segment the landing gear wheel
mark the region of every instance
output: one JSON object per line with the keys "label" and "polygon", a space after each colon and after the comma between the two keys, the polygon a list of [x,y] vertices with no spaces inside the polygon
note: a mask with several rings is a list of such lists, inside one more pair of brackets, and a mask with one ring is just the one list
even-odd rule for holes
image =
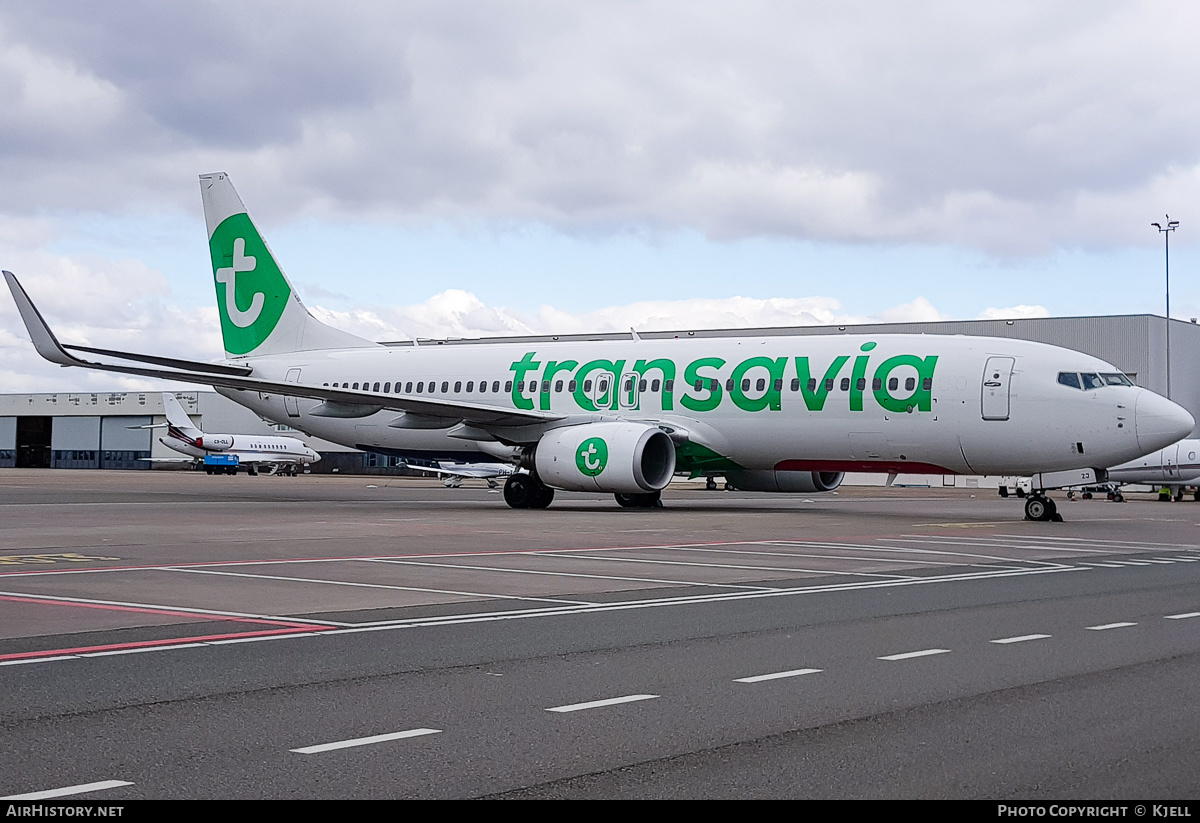
{"label": "landing gear wheel", "polygon": [[999,487],[998,491],[1000,498],[1006,498],[1010,495],[1007,487],[1003,485]]}
{"label": "landing gear wheel", "polygon": [[1018,498],[1022,498],[1026,497],[1026,493],[1022,488],[1018,487],[1015,493]]}
{"label": "landing gear wheel", "polygon": [[1112,499],[1115,502],[1124,502],[1123,494],[1119,491],[1113,494]]}
{"label": "landing gear wheel", "polygon": [[555,490],[538,482],[534,499],[530,503],[528,507],[535,509],[544,509],[549,507],[554,497]]}
{"label": "landing gear wheel", "polygon": [[661,492],[652,492],[650,493],[616,493],[614,496],[619,506],[627,508],[662,508]]}
{"label": "landing gear wheel", "polygon": [[529,474],[511,474],[507,480],[503,491],[505,502],[511,507],[517,509],[543,509],[549,506],[554,496],[554,490],[548,487],[537,478]]}
{"label": "landing gear wheel", "polygon": [[1046,522],[1054,520],[1061,521],[1061,516],[1057,515],[1056,504],[1051,500],[1041,495],[1034,495],[1027,498],[1025,505],[1025,516],[1026,520]]}

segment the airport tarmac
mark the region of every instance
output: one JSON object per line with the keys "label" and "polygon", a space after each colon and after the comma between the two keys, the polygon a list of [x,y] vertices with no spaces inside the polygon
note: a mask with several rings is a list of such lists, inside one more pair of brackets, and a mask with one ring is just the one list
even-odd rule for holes
{"label": "airport tarmac", "polygon": [[985,489],[847,487],[826,495],[761,495],[671,486],[658,510],[619,509],[609,495],[559,494],[549,510],[511,510],[481,483],[448,490],[435,480],[365,476],[229,477],[183,472],[0,470],[0,784],[3,797],[46,793],[106,801],[126,798],[557,797],[931,797],[1160,799],[1200,797],[1200,678],[1200,502],[1159,503],[1148,494],[1125,503],[1058,499],[1065,523],[1024,522],[1022,502]]}

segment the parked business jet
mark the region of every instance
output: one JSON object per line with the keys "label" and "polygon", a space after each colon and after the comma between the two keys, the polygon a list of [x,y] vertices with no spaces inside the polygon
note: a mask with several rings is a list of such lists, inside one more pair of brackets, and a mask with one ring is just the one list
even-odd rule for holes
{"label": "parked business jet", "polygon": [[235,474],[243,466],[251,476],[260,473],[271,474],[297,475],[304,467],[320,460],[320,455],[297,438],[273,435],[243,434],[207,434],[194,426],[186,412],[173,394],[164,392],[162,397],[167,423],[167,436],[158,439],[169,448],[202,462],[208,474]]}
{"label": "parked business jet", "polygon": [[[1148,484],[1161,489],[1169,489],[1168,501],[1172,495],[1177,500],[1181,500],[1184,488],[1190,486],[1200,486],[1200,439],[1189,438],[1147,455],[1108,469],[1108,480],[1116,486],[1118,495],[1120,486],[1128,484]],[[1194,493],[1194,500],[1200,500],[1200,487]]]}
{"label": "parked business jet", "polygon": [[504,500],[515,509],[548,507],[556,489],[613,493],[622,507],[653,507],[675,473],[722,473],[743,490],[810,493],[836,489],[846,471],[1032,475],[1033,487],[1024,509],[1030,520],[1056,519],[1055,505],[1044,490],[1101,481],[1106,468],[1166,446],[1191,433],[1195,421],[1185,409],[1133,383],[1109,362],[1070,350],[1022,340],[959,336],[871,334],[659,339],[494,343],[406,346],[379,345],[323,324],[307,311],[258,231],[226,173],[200,177],[226,360],[218,364],[60,344],[12,274],[6,278],[36,349],[44,357],[59,364],[205,384],[257,413],[331,441],[374,452],[417,459],[515,462],[523,469],[505,482]]}
{"label": "parked business jet", "polygon": [[447,488],[460,488],[465,479],[484,479],[490,489],[498,488],[497,478],[510,476],[517,471],[517,467],[510,463],[465,463],[449,461],[435,461],[430,465],[420,465],[407,460],[404,465],[411,470],[438,475]]}

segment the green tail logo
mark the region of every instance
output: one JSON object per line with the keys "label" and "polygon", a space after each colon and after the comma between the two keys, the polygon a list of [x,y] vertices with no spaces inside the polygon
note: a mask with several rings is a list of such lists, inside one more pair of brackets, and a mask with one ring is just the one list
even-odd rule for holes
{"label": "green tail logo", "polygon": [[255,349],[271,335],[284,311],[291,289],[246,213],[231,215],[219,225],[209,242],[225,351],[233,354],[247,354]]}

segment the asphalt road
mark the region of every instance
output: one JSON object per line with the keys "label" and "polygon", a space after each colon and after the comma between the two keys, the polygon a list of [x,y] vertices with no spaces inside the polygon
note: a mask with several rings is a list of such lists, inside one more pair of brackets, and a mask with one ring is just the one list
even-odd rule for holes
{"label": "asphalt road", "polygon": [[134,798],[924,798],[1176,800],[1200,796],[1200,550],[1195,539],[1200,503],[1060,501],[1064,524],[1023,522],[1020,502],[962,489],[842,489],[838,495],[751,495],[671,489],[663,510],[623,510],[601,495],[562,495],[547,512],[513,512],[485,489],[357,477],[227,478],[192,474],[3,471],[0,485],[0,796],[47,792],[105,802]]}

